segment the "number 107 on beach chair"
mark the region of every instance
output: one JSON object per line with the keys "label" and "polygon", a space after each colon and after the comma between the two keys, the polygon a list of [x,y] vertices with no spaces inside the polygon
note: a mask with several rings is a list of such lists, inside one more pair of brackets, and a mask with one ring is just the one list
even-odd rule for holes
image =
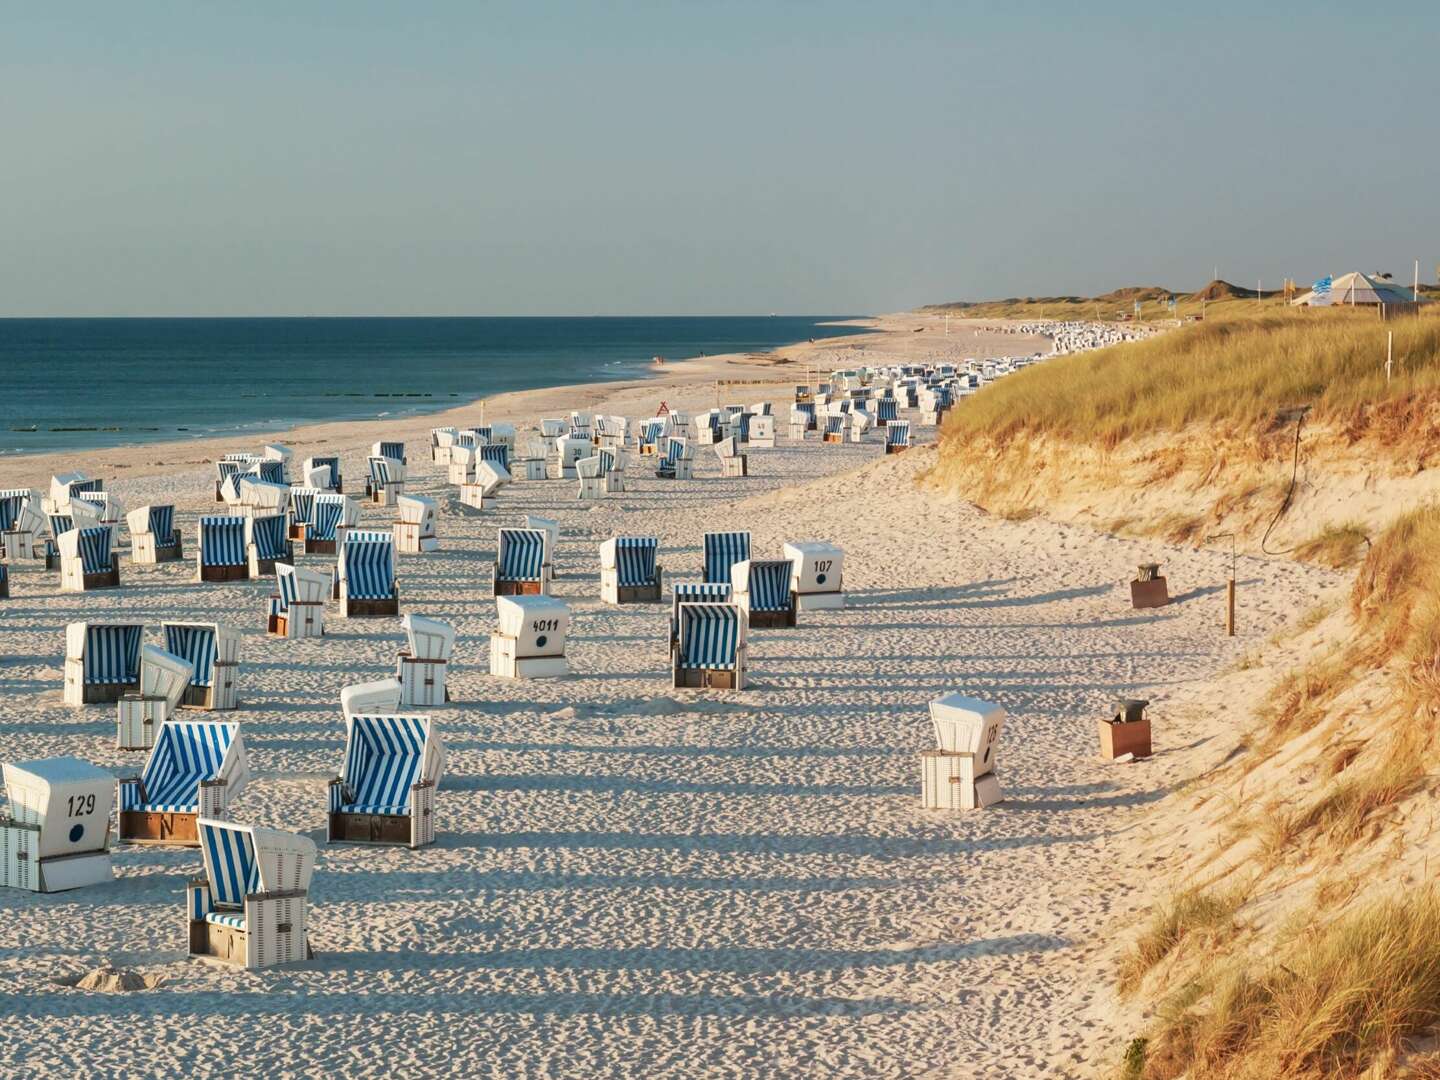
{"label": "number 107 on beach chair", "polygon": [[829,610],[842,609],[845,605],[843,586],[844,552],[837,545],[820,542],[795,542],[784,544],[783,552],[793,568],[792,585],[798,611]]}

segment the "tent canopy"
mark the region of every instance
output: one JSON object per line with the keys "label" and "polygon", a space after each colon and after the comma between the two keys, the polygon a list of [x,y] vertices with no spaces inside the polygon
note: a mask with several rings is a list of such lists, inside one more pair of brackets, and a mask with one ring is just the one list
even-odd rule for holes
{"label": "tent canopy", "polygon": [[[1403,285],[1357,272],[1352,272],[1333,279],[1330,294],[1330,304],[1334,306],[1407,304],[1414,302],[1414,294],[1412,289]],[[1310,291],[1291,302],[1295,306],[1310,306],[1315,304],[1316,292]],[[1427,299],[1422,296],[1419,300],[1423,302]]]}

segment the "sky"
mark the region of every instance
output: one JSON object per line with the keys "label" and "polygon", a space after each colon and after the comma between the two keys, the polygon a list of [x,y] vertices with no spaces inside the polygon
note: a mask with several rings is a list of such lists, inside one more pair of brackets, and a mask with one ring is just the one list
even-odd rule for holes
{"label": "sky", "polygon": [[223,315],[878,313],[946,300],[1099,292],[1130,283],[1197,289],[1215,272],[1246,286],[1358,269],[1433,280],[1440,257],[1440,148],[1433,105],[1440,3],[1293,5],[1086,3],[658,3],[310,2],[0,3],[0,316]]}

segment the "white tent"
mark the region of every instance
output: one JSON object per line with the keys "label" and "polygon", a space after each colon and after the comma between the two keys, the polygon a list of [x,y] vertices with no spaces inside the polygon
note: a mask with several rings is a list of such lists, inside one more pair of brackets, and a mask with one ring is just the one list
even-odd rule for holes
{"label": "white tent", "polygon": [[[1414,302],[1414,293],[1411,287],[1355,271],[1332,279],[1328,302],[1329,306],[1348,306],[1408,304]],[[1323,297],[1317,299],[1317,294],[1312,290],[1292,301],[1293,306],[1320,306],[1326,303]],[[1420,297],[1421,302],[1425,302],[1426,298]]]}

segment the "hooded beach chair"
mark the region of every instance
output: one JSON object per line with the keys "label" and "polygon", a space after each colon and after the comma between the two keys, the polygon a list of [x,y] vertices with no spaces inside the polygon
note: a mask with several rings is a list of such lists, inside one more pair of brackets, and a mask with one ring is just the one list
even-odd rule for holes
{"label": "hooded beach chair", "polygon": [[0,489],[0,557],[12,563],[38,557],[41,550],[40,537],[46,527],[46,519],[41,510],[41,501],[32,489]]}
{"label": "hooded beach chair", "polygon": [[885,437],[885,451],[887,455],[901,452],[910,447],[910,421],[893,421],[886,426]]}
{"label": "hooded beach chair", "polygon": [[875,400],[874,421],[877,427],[885,427],[899,420],[898,410],[900,405],[894,397],[883,397]]}
{"label": "hooded beach chair", "polygon": [[448,665],[453,653],[456,631],[450,624],[414,614],[408,614],[402,618],[408,645],[397,653],[397,677],[401,686],[401,704],[408,707],[429,707],[443,704],[449,700],[447,683]]}
{"label": "hooded beach chair", "polygon": [[659,603],[662,599],[663,570],[657,563],[658,537],[618,536],[605,541],[601,546],[601,600],[611,604],[640,603]]}
{"label": "hooded beach chair", "polygon": [[250,577],[257,578],[274,574],[277,562],[289,562],[293,560],[292,546],[288,536],[287,515],[282,513],[248,518],[246,524],[247,550]]}
{"label": "hooded beach chair", "polygon": [[422,715],[359,715],[347,716],[345,753],[340,775],[328,785],[328,841],[333,842],[405,845],[413,849],[433,843],[435,836],[435,790],[443,774],[444,744],[434,731],[430,717]]}
{"label": "hooded beach chair", "polygon": [[510,470],[510,459],[511,451],[508,446],[498,443],[484,443],[477,446],[477,469],[480,462],[487,462],[498,467],[498,471],[508,474]]}
{"label": "hooded beach chair", "polygon": [[730,436],[715,444],[715,451],[721,465],[722,476],[729,477],[743,477],[748,475],[748,456],[739,450],[739,445],[735,436]]}
{"label": "hooded beach chair", "polygon": [[118,560],[112,549],[113,533],[109,527],[101,525],[88,528],[70,530],[59,537],[58,546],[61,565],[61,591],[82,592],[99,589],[120,587]]}
{"label": "hooded beach chair", "polygon": [[523,517],[523,527],[529,529],[537,529],[544,533],[544,544],[543,563],[547,577],[553,577],[553,564],[561,533],[559,521],[538,515],[528,514]]}
{"label": "hooded beach chair", "polygon": [[125,521],[127,512],[124,505],[115,494],[105,491],[80,491],[71,496],[70,504],[72,508],[78,501],[87,504],[93,511],[99,523],[110,530],[112,547],[118,548],[121,537],[121,525]]}
{"label": "hooded beach chair", "polygon": [[608,451],[600,451],[588,457],[579,460],[576,467],[578,483],[577,498],[582,501],[598,499],[604,494],[604,480],[609,466],[613,461],[613,455]]}
{"label": "hooded beach chair", "polygon": [[811,387],[807,385],[795,385],[794,388],[793,400],[794,404],[798,404],[809,403],[813,401],[813,392]]}
{"label": "hooded beach chair", "polygon": [[823,542],[793,542],[784,544],[783,553],[792,566],[791,590],[795,595],[797,613],[803,611],[840,609],[844,608],[843,573],[844,552],[838,546]]}
{"label": "hooded beach chair", "polygon": [[756,448],[773,449],[775,445],[775,417],[769,413],[751,415],[749,422],[749,445]]}
{"label": "hooded beach chair", "polygon": [[693,452],[687,439],[669,435],[666,440],[664,451],[656,463],[656,478],[688,480],[693,478]]}
{"label": "hooded beach chair", "polygon": [[289,503],[287,518],[287,537],[292,541],[301,541],[302,547],[305,539],[306,524],[312,517],[314,500],[323,490],[317,487],[302,486],[290,488]]}
{"label": "hooded beach chair", "polygon": [[246,545],[246,533],[247,519],[242,516],[207,515],[200,518],[198,524],[197,565],[197,580],[204,582],[218,582],[247,580],[251,574]]}
{"label": "hooded beach chair", "polygon": [[150,749],[154,744],[155,732],[179,709],[194,672],[193,665],[187,660],[150,645],[144,645],[141,650],[139,684],[137,692],[124,694],[117,703],[117,729],[116,748],[123,750]]}
{"label": "hooded beach chair", "polygon": [[249,779],[248,758],[238,722],[170,720],[161,725],[142,773],[118,781],[119,837],[122,841],[197,846],[199,839],[196,822],[200,818],[225,819],[229,804],[240,795]]}
{"label": "hooded beach chair", "polygon": [[248,518],[287,513],[290,505],[291,489],[288,485],[250,475],[243,475],[231,481],[236,490],[238,499],[236,505],[241,513]]}
{"label": "hooded beach chair", "polygon": [[252,463],[243,475],[260,482],[284,486],[288,486],[286,461],[269,457],[262,457]]}
{"label": "hooded beach chair", "polygon": [[113,875],[109,846],[111,812],[114,804],[114,777],[106,771],[77,757],[55,757],[41,760],[3,764],[3,788],[7,804],[0,814],[0,886],[39,892],[57,892],[111,881]]}
{"label": "hooded beach chair", "polygon": [[871,425],[871,417],[869,413],[860,409],[853,409],[849,414],[849,438],[851,443],[860,443],[864,441],[865,432]]}
{"label": "hooded beach chair", "polygon": [[309,837],[281,830],[247,826],[203,817],[196,824],[205,877],[192,879],[187,883],[188,955],[252,970],[306,961],[314,956],[308,942],[308,892],[316,860],[316,846]]}
{"label": "hooded beach chair", "polygon": [[678,624],[677,643],[672,655],[674,688],[744,690],[746,683],[746,623],[744,611],[735,603],[681,603],[678,607],[677,620]]}
{"label": "hooded beach chair", "polygon": [[449,465],[449,454],[458,430],[453,426],[431,428],[431,444],[432,464]]}
{"label": "hooded beach chair", "polygon": [[433,499],[421,496],[402,495],[397,500],[398,519],[393,528],[396,548],[399,553],[418,554],[438,551],[438,540],[436,535],[437,505]]}
{"label": "hooded beach chair", "polygon": [[268,599],[267,632],[275,636],[297,639],[323,636],[325,599],[330,586],[330,576],[319,571],[278,562],[275,567],[277,590]]}
{"label": "hooded beach chair", "polygon": [[594,414],[572,410],[570,414],[570,433],[575,436],[590,441],[593,437],[592,433],[594,424]]}
{"label": "hooded beach chair", "polygon": [[490,674],[497,677],[517,679],[566,676],[569,671],[565,648],[570,618],[568,605],[556,598],[540,595],[496,596],[498,629],[490,637]]}
{"label": "hooded beach chair", "polygon": [[737,563],[750,558],[751,538],[749,531],[737,532],[706,532],[703,537],[703,548],[704,562],[703,581],[710,583],[731,584],[731,568]]}
{"label": "hooded beach chair", "polygon": [[564,438],[569,430],[569,423],[566,419],[554,418],[542,418],[540,422],[540,437],[546,459],[553,457],[557,452],[559,441]]}
{"label": "hooded beach chair", "polygon": [[306,524],[303,549],[305,554],[336,554],[347,533],[358,524],[360,516],[360,505],[346,495],[321,493],[315,496],[311,508],[311,518]]}
{"label": "hooded beach chair", "polygon": [[638,432],[638,451],[641,456],[649,456],[658,454],[660,444],[666,435],[670,424],[666,417],[656,417],[644,420]]}
{"label": "hooded beach chair", "polygon": [[474,446],[454,445],[447,449],[447,482],[457,486],[463,486],[473,482],[475,466],[478,460],[478,448]]}
{"label": "hooded beach chair", "polygon": [[693,422],[693,436],[698,445],[713,445],[723,437],[722,426],[725,415],[719,409],[711,409],[696,415]]}
{"label": "hooded beach chair", "polygon": [[394,506],[399,495],[404,493],[406,477],[406,466],[400,462],[386,456],[373,456],[367,459],[368,474],[366,488],[366,492],[374,504],[379,505]]}
{"label": "hooded beach chair", "polygon": [[732,600],[745,612],[749,628],[779,628],[796,626],[796,603],[792,588],[793,564],[788,559],[776,560],[743,560],[732,567]]}
{"label": "hooded beach chair", "polygon": [[625,472],[627,464],[626,451],[618,447],[605,449],[605,453],[609,455],[608,464],[605,469],[603,477],[603,489],[607,494],[625,492]]}
{"label": "hooded beach chair", "polygon": [[340,549],[337,567],[338,596],[342,618],[355,618],[397,616],[399,612],[398,587],[396,581],[396,551],[393,533],[356,530],[349,533]]}
{"label": "hooded beach chair", "polygon": [[[215,462],[215,502],[225,502],[226,485],[251,467],[257,459],[255,455],[247,453],[234,453],[225,455]],[[233,493],[233,482],[230,489]]]}
{"label": "hooded beach chair", "polygon": [[546,533],[539,529],[527,528],[500,527],[497,536],[497,551],[492,582],[492,594],[496,596],[523,595],[542,595],[548,593],[551,569],[545,558],[547,548]]}
{"label": "hooded beach chair", "polygon": [[798,441],[803,440],[806,436],[807,432],[816,429],[816,405],[812,402],[794,404],[790,409],[789,420],[789,438]]}
{"label": "hooded beach chair", "polygon": [[591,455],[593,448],[589,439],[567,434],[556,441],[555,449],[550,461],[549,474],[552,479],[574,480],[578,477],[577,468],[580,460]]}
{"label": "hooded beach chair", "polygon": [[922,806],[928,809],[957,810],[983,809],[1003,800],[1003,793],[994,771],[999,738],[1007,712],[1001,707],[957,693],[949,693],[931,702],[929,709],[937,747],[920,752],[922,783]]}
{"label": "hooded beach chair", "polygon": [[127,519],[131,538],[131,560],[132,564],[151,565],[167,561],[174,561],[182,558],[182,544],[180,532],[174,523],[174,505],[147,505],[130,512]]}
{"label": "hooded beach chair", "polygon": [[679,606],[684,603],[728,603],[731,599],[731,584],[727,581],[722,583],[688,582],[676,582],[672,584],[672,599],[670,613],[670,646],[672,653],[678,642],[679,624]]}
{"label": "hooded beach chair", "polygon": [[825,417],[825,425],[822,437],[823,443],[843,443],[846,424],[846,414],[842,412],[830,414]]}
{"label": "hooded beach chair", "polygon": [[138,623],[108,623],[78,621],[67,624],[64,669],[64,702],[71,706],[118,701],[124,694],[138,690],[143,625]]}
{"label": "hooded beach chair", "polygon": [[[321,455],[306,458],[303,464],[303,476],[306,486],[314,487],[322,490],[337,493],[343,493],[343,480],[340,459],[337,455]],[[317,475],[319,469],[329,468],[328,477],[323,478],[324,482],[319,482],[322,478]]]}
{"label": "hooded beach chair", "polygon": [[189,660],[194,670],[184,701],[185,705],[209,710],[226,711],[236,709],[238,702],[237,678],[241,638],[239,632],[227,625],[203,622],[161,622],[166,651]]}
{"label": "hooded beach chair", "polygon": [[48,499],[50,506],[47,512],[62,512],[73,497],[86,494],[97,494],[104,491],[104,480],[97,478],[90,478],[83,472],[76,471],[52,475]]}
{"label": "hooded beach chair", "polygon": [[371,445],[370,457],[384,457],[404,465],[408,464],[403,441],[396,441],[380,440]]}

